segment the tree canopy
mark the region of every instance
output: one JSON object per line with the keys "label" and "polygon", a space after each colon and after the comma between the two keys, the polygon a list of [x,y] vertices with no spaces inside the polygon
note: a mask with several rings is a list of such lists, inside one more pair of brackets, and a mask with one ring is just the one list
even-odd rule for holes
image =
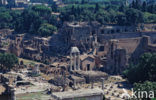
{"label": "tree canopy", "polygon": [[144,53],[146,54],[142,55],[140,59],[138,64],[136,65],[131,66],[129,70],[128,68],[124,73],[124,74],[128,79],[131,83],[144,82],[148,80],[149,81],[156,81],[156,53],[153,54],[149,53]]}
{"label": "tree canopy", "polygon": [[56,33],[57,28],[54,26],[50,24],[44,23],[46,24],[42,24],[38,31],[41,37],[42,36],[49,36],[54,34],[55,31]]}
{"label": "tree canopy", "polygon": [[0,53],[0,69],[3,70],[9,70],[13,68],[17,63],[18,65],[18,59],[14,54],[4,53],[5,54]]}
{"label": "tree canopy", "polygon": [[[156,96],[156,82],[153,82],[147,81],[143,83],[135,83],[134,86],[134,91],[138,92],[136,93],[137,95],[139,91],[147,91],[145,92],[150,93],[151,91],[155,94],[152,96]],[[142,98],[144,100],[151,100],[146,98],[149,98],[148,95],[143,95],[144,97],[144,99]],[[156,99],[151,99],[154,100]]]}
{"label": "tree canopy", "polygon": [[[17,33],[21,33],[25,32],[37,35],[44,36],[53,35],[51,34],[55,31],[57,31],[57,27],[56,27],[53,25],[52,24],[57,23],[56,18],[55,20],[52,14],[51,16],[51,9],[45,6],[41,5],[36,5],[38,6],[34,6],[28,9],[25,9],[21,14],[15,24],[15,30]],[[56,25],[58,24],[54,24]],[[46,33],[43,33],[44,32]]]}
{"label": "tree canopy", "polygon": [[[140,23],[155,23],[156,21],[156,5],[152,4],[151,5],[147,4],[147,2],[140,3],[136,0],[133,1],[132,4],[128,5],[124,4],[126,0],[90,0],[92,1],[84,0],[63,0],[63,2],[68,5],[61,7],[57,7],[57,5],[53,2],[49,3],[50,5],[49,7],[42,5],[30,6],[24,10],[20,11],[16,10],[10,10],[10,8],[6,6],[7,7],[1,7],[0,10],[0,29],[5,28],[10,28],[15,30],[15,33],[28,33],[36,35],[41,35],[41,32],[39,32],[39,28],[43,32],[43,24],[50,24],[55,29],[61,28],[64,22],[83,21],[87,21],[91,22],[92,21],[96,21],[102,24],[108,24],[129,25],[136,25]],[[49,2],[49,0],[31,0],[34,2]],[[42,34],[42,36],[48,36],[43,34]]]}

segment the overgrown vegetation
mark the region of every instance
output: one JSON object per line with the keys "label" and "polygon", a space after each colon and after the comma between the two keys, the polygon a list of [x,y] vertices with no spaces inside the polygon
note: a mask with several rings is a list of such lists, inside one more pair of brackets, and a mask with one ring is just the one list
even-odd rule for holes
{"label": "overgrown vegetation", "polygon": [[13,68],[17,63],[18,65],[18,59],[14,54],[4,53],[5,54],[0,53],[0,70],[3,71],[8,71]]}
{"label": "overgrown vegetation", "polygon": [[[60,28],[65,21],[70,21],[68,22],[77,21],[97,21],[102,24],[108,24],[129,25],[136,25],[139,23],[155,23],[156,21],[156,5],[150,5],[145,2],[143,3],[139,3],[138,0],[133,1],[133,3],[129,5],[126,5],[125,1],[121,0],[113,1],[115,0],[99,0],[98,2],[95,0],[63,0],[63,1],[66,5],[65,7],[61,7],[61,8],[57,7],[55,3],[53,2],[48,4],[52,7],[48,7],[41,5],[30,7],[22,11],[17,11],[9,10],[9,8],[0,7],[0,29],[5,28],[10,28],[15,29],[16,34],[17,33],[28,33],[36,35],[45,36],[50,36]],[[55,15],[54,12],[60,13],[60,15]],[[33,0],[33,2],[37,2],[37,0]],[[46,0],[47,4],[50,1]],[[41,2],[44,0],[38,0]]]}
{"label": "overgrown vegetation", "polygon": [[131,67],[125,71],[124,70],[124,74],[131,83],[134,83],[134,89],[138,91],[138,90],[141,91],[145,91],[149,92],[150,91],[154,91],[156,94],[156,53],[150,54],[152,53],[145,53],[145,54],[141,56],[139,63],[136,65],[129,66]]}
{"label": "overgrown vegetation", "polygon": [[140,82],[144,82],[148,80],[149,81],[156,81],[156,53],[153,54],[149,53],[144,53],[146,54],[142,55],[140,59],[138,64],[136,65],[129,66],[131,67],[123,73],[125,74],[125,75],[131,83]]}
{"label": "overgrown vegetation", "polygon": [[[134,86],[134,90],[137,91],[147,91],[145,92],[150,93],[150,91],[153,91],[154,92],[154,96],[156,96],[156,82],[153,82],[147,81],[143,83],[135,83]],[[151,100],[146,98],[148,97],[143,97],[147,99],[143,99],[146,100]],[[154,100],[156,99],[151,99]],[[137,94],[137,93],[136,92],[136,94]],[[146,96],[146,95],[145,94],[145,96]]]}
{"label": "overgrown vegetation", "polygon": [[37,5],[39,6],[34,6],[24,10],[25,11],[14,11],[7,9],[3,7],[0,8],[0,29],[7,28],[15,29],[15,32],[18,33],[30,33],[35,35],[48,36],[52,35],[53,33],[57,31],[57,27],[54,25],[51,24],[58,21],[57,20],[53,18],[57,18],[55,16],[51,14],[51,8],[45,7],[47,6]]}

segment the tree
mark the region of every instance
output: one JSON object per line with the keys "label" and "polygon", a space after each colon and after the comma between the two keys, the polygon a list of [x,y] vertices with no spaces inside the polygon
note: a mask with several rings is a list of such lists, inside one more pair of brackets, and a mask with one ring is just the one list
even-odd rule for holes
{"label": "tree", "polygon": [[123,13],[119,14],[117,16],[117,24],[122,25],[126,25],[127,23],[126,15]]}
{"label": "tree", "polygon": [[44,21],[44,19],[41,19],[41,18],[37,12],[27,9],[26,10],[25,9],[21,15],[20,21],[18,18],[19,21],[15,24],[18,24],[15,26],[19,26],[17,27],[19,28],[14,30],[19,30],[21,26],[22,29],[23,27],[23,32],[28,32],[32,34],[37,34],[38,30],[40,26]]}
{"label": "tree", "polygon": [[70,15],[69,18],[72,23],[75,19],[75,16],[74,15]]}
{"label": "tree", "polygon": [[7,4],[8,8],[11,8],[15,6],[15,2],[12,0],[7,0],[8,4],[8,6]]}
{"label": "tree", "polygon": [[142,11],[145,12],[147,11],[147,4],[145,0],[142,5]]}
{"label": "tree", "polygon": [[51,15],[49,19],[49,23],[53,25],[58,26],[58,19],[56,15]]}
{"label": "tree", "polygon": [[148,12],[153,13],[154,13],[154,5],[153,4],[148,7]]}
{"label": "tree", "polygon": [[145,54],[141,56],[138,64],[136,65],[130,66],[130,69],[126,70],[124,73],[124,74],[128,79],[131,83],[140,82],[144,82],[148,80],[154,82],[152,81],[156,81],[156,53],[153,54],[149,53],[145,53]]}
{"label": "tree", "polygon": [[10,54],[8,53],[2,54],[0,52],[0,69],[5,70],[9,70],[13,68],[14,66],[14,65],[18,64],[18,59],[14,54]]}
{"label": "tree", "polygon": [[58,29],[54,26],[50,24],[46,23],[44,24],[42,24],[38,31],[39,35],[47,37],[48,36],[50,36],[54,34],[54,32],[58,31],[56,30]]}
{"label": "tree", "polygon": [[132,8],[136,8],[136,5],[134,0],[132,2]]}
{"label": "tree", "polygon": [[100,8],[98,3],[96,3],[95,12],[98,12]]}
{"label": "tree", "polygon": [[14,24],[14,26],[15,32],[19,33],[23,32],[24,28],[24,25],[22,24],[24,21],[25,20],[21,17],[18,17]]}
{"label": "tree", "polygon": [[[154,92],[154,96],[156,96],[156,82],[153,82],[147,81],[143,83],[135,83],[134,86],[134,91],[138,92],[135,94],[139,94],[137,93],[140,91],[146,91],[149,95],[150,91],[153,91]],[[145,95],[144,94],[144,98],[148,98],[146,97],[145,96],[147,95]],[[142,100],[146,100],[148,99],[144,99]],[[149,100],[150,100],[150,99],[149,98]],[[139,91],[138,91],[138,90],[139,90]]]}
{"label": "tree", "polygon": [[135,25],[139,23],[143,23],[144,21],[144,17],[142,12],[138,10],[131,8],[127,10],[125,14],[126,14],[127,24],[130,25]]}
{"label": "tree", "polygon": [[81,4],[85,4],[85,0],[82,0],[81,3]]}
{"label": "tree", "polygon": [[37,6],[33,6],[32,9],[34,11],[40,15],[38,16],[41,16],[45,18],[46,19],[48,19],[51,14],[51,10],[52,12],[51,8],[50,8],[46,6],[40,5],[35,5]]}
{"label": "tree", "polygon": [[11,25],[11,21],[13,20],[12,16],[11,16],[9,11],[6,9],[2,7],[2,9],[0,8],[1,9],[0,12],[0,29],[5,28],[9,28]]}
{"label": "tree", "polygon": [[119,11],[122,12],[126,11],[123,9],[125,8],[123,4],[119,7]]}
{"label": "tree", "polygon": [[55,2],[53,2],[51,7],[53,12],[57,12],[58,11],[57,6]]}
{"label": "tree", "polygon": [[135,4],[136,2],[135,7],[135,8],[139,10],[140,8],[141,1],[140,0],[136,0]]}

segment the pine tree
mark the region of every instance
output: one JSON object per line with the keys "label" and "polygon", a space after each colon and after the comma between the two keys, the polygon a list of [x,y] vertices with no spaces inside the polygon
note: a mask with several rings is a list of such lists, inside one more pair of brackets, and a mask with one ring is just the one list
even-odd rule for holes
{"label": "pine tree", "polygon": [[140,1],[138,0],[136,0],[135,5],[135,9],[140,9]]}
{"label": "pine tree", "polygon": [[85,0],[82,0],[81,3],[81,4],[85,4]]}
{"label": "pine tree", "polygon": [[148,12],[153,13],[154,13],[154,5],[150,5],[148,8]]}
{"label": "pine tree", "polygon": [[145,12],[147,11],[147,4],[145,0],[142,5],[142,11]]}
{"label": "pine tree", "polygon": [[133,8],[137,7],[135,5],[135,1],[133,0],[132,4],[132,8]]}
{"label": "pine tree", "polygon": [[100,4],[96,3],[95,12],[98,12],[99,10],[99,5]]}
{"label": "pine tree", "polygon": [[124,5],[122,4],[119,8],[120,13],[121,12],[124,12]]}

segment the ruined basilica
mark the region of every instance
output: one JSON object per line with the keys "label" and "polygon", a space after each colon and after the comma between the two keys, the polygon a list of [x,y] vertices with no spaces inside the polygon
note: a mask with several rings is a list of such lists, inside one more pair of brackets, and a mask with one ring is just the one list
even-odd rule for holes
{"label": "ruined basilica", "polygon": [[96,22],[78,22],[68,23],[66,22],[60,30],[54,35],[49,37],[45,37],[33,36],[27,33],[21,34],[14,34],[12,30],[4,29],[0,31],[1,38],[0,39],[0,52],[8,52],[16,54],[19,57],[37,61],[43,63],[47,62],[54,66],[64,66],[68,70],[101,70],[107,72],[111,74],[120,74],[127,67],[129,63],[133,62],[134,64],[138,60],[139,56],[145,52],[156,52],[156,33],[155,35],[156,29],[156,24],[141,24],[137,26],[120,26],[112,24],[102,25]]}

